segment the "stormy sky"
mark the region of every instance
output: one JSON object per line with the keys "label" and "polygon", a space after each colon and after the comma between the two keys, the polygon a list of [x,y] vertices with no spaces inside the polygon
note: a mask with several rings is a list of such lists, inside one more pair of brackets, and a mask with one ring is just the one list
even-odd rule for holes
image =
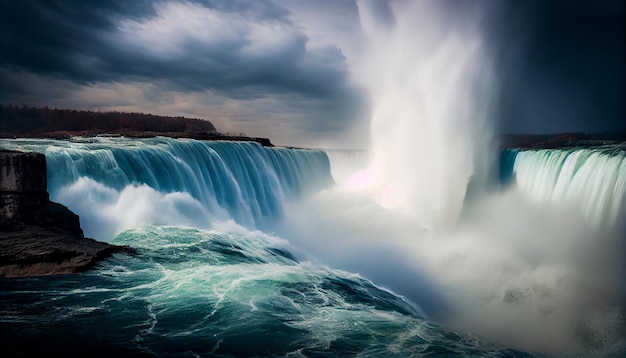
{"label": "stormy sky", "polygon": [[[280,145],[362,146],[366,143],[368,110],[364,91],[352,80],[351,71],[364,48],[355,0],[294,1],[286,0],[194,0],[184,1],[168,0],[22,1],[0,0],[0,104],[24,104],[64,108],[131,111],[210,119],[220,131],[244,132],[253,136],[267,136]],[[505,2],[491,30],[500,81],[496,115],[501,132],[525,132],[602,131],[626,127],[624,113],[624,1],[543,1]]]}

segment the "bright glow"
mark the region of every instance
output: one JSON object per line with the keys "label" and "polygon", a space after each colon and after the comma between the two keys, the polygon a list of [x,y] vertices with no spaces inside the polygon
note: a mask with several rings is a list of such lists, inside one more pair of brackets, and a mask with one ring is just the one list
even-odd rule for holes
{"label": "bright glow", "polygon": [[348,187],[353,190],[363,190],[368,188],[374,185],[374,181],[375,175],[371,170],[362,170],[355,173],[349,180]]}

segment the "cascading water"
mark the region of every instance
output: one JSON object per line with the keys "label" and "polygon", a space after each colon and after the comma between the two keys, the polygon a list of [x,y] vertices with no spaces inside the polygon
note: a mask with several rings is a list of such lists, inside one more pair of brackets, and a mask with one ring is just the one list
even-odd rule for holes
{"label": "cascading water", "polygon": [[[0,352],[5,356],[46,354],[51,344],[57,344],[68,357],[104,352],[125,356],[398,356],[465,356],[524,357],[528,355],[504,346],[540,354],[618,356],[624,351],[623,232],[608,219],[623,209],[624,154],[589,151],[509,151],[501,155],[501,180],[509,183],[498,192],[484,192],[467,201],[467,190],[485,186],[489,161],[489,107],[494,83],[482,27],[488,3],[431,1],[386,3],[361,1],[359,5],[368,48],[355,75],[369,90],[372,102],[372,146],[367,152],[323,151],[264,148],[252,143],[199,142],[190,140],[102,138],[67,141],[1,140],[0,148],[31,150],[47,154],[51,197],[79,213],[87,235],[137,248],[137,257],[114,257],[84,275],[1,281]],[[362,168],[365,153],[371,157],[368,166],[351,177],[350,172]],[[589,220],[600,217],[602,225],[589,225]],[[331,187],[331,172],[338,185]]]}
{"label": "cascading water", "polygon": [[[81,221],[106,240],[126,227],[110,242],[133,246],[139,254],[134,257],[118,256],[101,263],[96,269],[82,275],[14,280],[1,279],[0,330],[7,333],[0,350],[5,355],[44,355],[51,346],[63,351],[64,356],[83,356],[95,353],[126,356],[246,356],[255,355],[302,356],[357,355],[365,357],[427,355],[467,355],[525,357],[523,353],[497,346],[471,334],[457,334],[427,321],[419,308],[402,297],[377,286],[361,276],[309,262],[315,258],[283,239],[237,225],[231,218],[253,218],[255,222],[280,221],[282,214],[289,218],[298,202],[331,182],[327,156],[321,151],[262,148],[252,143],[221,143],[157,138],[142,140],[97,138],[66,141],[28,140],[2,140],[0,148],[45,152],[49,170],[49,188],[53,197],[81,213]],[[319,227],[309,232],[322,236],[326,228],[314,217],[300,217]],[[228,218],[227,222],[215,218],[221,214]],[[419,291],[429,292],[423,285]]]}
{"label": "cascading water", "polygon": [[508,167],[504,175],[515,180],[517,186],[531,198],[540,201],[551,202],[557,205],[570,205],[580,208],[585,217],[596,225],[613,226],[624,217],[626,194],[626,151],[622,148],[602,148],[594,149],[544,150],[506,151],[502,156],[513,156],[514,165]]}
{"label": "cascading water", "polygon": [[[589,182],[597,181],[596,189],[587,190],[585,195],[600,195],[600,198],[586,199],[592,209],[591,217],[608,215],[606,226],[591,226],[580,212],[564,201],[555,207],[527,198],[533,174],[515,164],[519,185],[511,184],[502,192],[485,192],[490,154],[490,104],[494,99],[495,78],[491,72],[490,50],[484,33],[490,2],[449,3],[442,1],[391,2],[359,1],[359,7],[367,48],[355,76],[369,91],[372,114],[370,159],[368,169],[355,173],[350,182],[352,195],[341,190],[323,194],[310,204],[317,209],[304,215],[325,223],[324,240],[305,236],[298,243],[335,266],[359,272],[412,299],[432,318],[457,329],[477,332],[504,344],[528,350],[561,354],[615,354],[624,340],[622,320],[623,246],[620,228],[610,225],[615,221],[610,211],[625,200],[616,183],[613,201],[605,199],[612,189],[604,188],[597,177],[581,180]],[[295,215],[289,218],[296,223],[289,234],[308,226]],[[597,208],[597,202],[612,202],[613,208]],[[500,178],[511,181],[512,177],[503,167]],[[504,154],[506,165],[512,165],[512,155]],[[467,202],[468,188],[472,188],[472,200]],[[321,225],[310,224],[310,230]]]}
{"label": "cascading water", "polygon": [[86,235],[107,242],[123,230],[151,224],[170,225],[186,225],[207,228],[216,220],[232,220],[250,228],[264,227],[282,216],[283,202],[332,184],[328,160],[324,152],[311,150],[290,150],[283,148],[264,148],[255,143],[206,142],[163,138],[136,140],[120,138],[95,138],[87,140],[75,140],[71,142],[26,140],[11,142],[11,148],[42,152],[47,155],[49,191],[52,199],[67,205],[79,215]]}

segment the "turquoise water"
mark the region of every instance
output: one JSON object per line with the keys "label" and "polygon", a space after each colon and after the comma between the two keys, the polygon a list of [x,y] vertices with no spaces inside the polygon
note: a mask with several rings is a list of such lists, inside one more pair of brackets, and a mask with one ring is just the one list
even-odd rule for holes
{"label": "turquoise water", "polygon": [[[539,236],[548,228],[564,226],[543,213],[522,211],[534,206],[519,201],[522,197],[534,202],[578,208],[583,220],[608,227],[624,215],[624,152],[564,151],[506,151],[501,158],[501,180],[508,183],[504,193],[486,201],[492,208],[483,219],[480,210],[470,210],[458,229],[445,233],[430,233],[419,227],[419,220],[382,208],[369,198],[349,192],[350,172],[364,168],[366,153],[259,147],[256,143],[207,142],[168,139],[78,138],[70,141],[38,140],[1,140],[0,148],[36,151],[46,154],[50,197],[78,213],[87,236],[137,249],[137,256],[117,255],[84,274],[22,279],[0,279],[0,331],[2,356],[48,355],[53,351],[68,357],[90,355],[190,357],[204,356],[377,357],[435,356],[516,357],[577,354],[618,356],[623,349],[621,311],[596,278],[605,275],[596,262],[563,255],[577,252],[580,238],[570,232],[548,231],[554,248]],[[612,249],[597,237],[598,254],[583,245],[584,250],[609,263],[620,262],[601,255]],[[538,228],[526,232],[527,222]],[[585,286],[591,280],[598,286]]]}
{"label": "turquoise water", "polygon": [[564,149],[519,150],[515,149],[503,151],[500,160],[500,179],[506,183],[513,181],[529,197],[538,201],[551,202],[557,205],[576,205],[588,219],[595,224],[612,226],[626,220],[626,147],[616,146],[608,146],[603,148],[587,149],[576,148]]}
{"label": "turquoise water", "polygon": [[138,140],[122,138],[78,138],[71,141],[20,140],[6,142],[6,147],[45,153],[48,166],[48,188],[51,200],[63,203],[79,214],[85,235],[103,241],[109,241],[117,234],[124,230],[147,224],[179,225],[208,228],[216,221],[232,220],[248,228],[268,228],[283,216],[285,203],[333,184],[328,157],[321,151],[302,149],[270,148],[262,147],[257,143],[237,142],[205,142],[182,139],[157,138]]}
{"label": "turquoise water", "polygon": [[236,227],[210,231],[172,227],[150,226],[123,232],[112,243],[130,245],[139,250],[136,257],[118,256],[99,265],[95,270],[79,275],[10,280],[2,280],[0,320],[4,343],[1,349],[10,355],[25,352],[45,354],[52,349],[65,355],[76,355],[106,352],[112,355],[193,357],[198,356],[282,356],[305,357],[346,356],[378,357],[433,356],[463,356],[524,357],[522,353],[498,347],[469,334],[462,335],[442,328],[426,320],[414,305],[357,275],[301,261],[286,241],[258,232]]}

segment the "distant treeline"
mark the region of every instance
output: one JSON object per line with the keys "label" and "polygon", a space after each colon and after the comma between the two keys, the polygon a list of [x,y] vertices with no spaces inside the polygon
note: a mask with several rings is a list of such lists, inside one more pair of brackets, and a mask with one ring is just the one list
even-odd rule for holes
{"label": "distant treeline", "polygon": [[514,147],[523,148],[544,148],[548,149],[552,148],[575,147],[582,146],[587,147],[618,143],[626,141],[626,130],[619,130],[591,133],[582,133],[578,132],[572,133],[542,134],[506,134],[501,136],[501,143],[503,148],[510,148]]}
{"label": "distant treeline", "polygon": [[217,133],[213,123],[205,120],[180,117],[170,117],[139,113],[115,112],[116,111],[106,112],[64,109],[31,107],[26,105],[16,106],[12,105],[0,106],[0,134],[9,135],[17,135],[62,132],[88,132],[121,133],[127,131],[150,132],[207,133]]}

